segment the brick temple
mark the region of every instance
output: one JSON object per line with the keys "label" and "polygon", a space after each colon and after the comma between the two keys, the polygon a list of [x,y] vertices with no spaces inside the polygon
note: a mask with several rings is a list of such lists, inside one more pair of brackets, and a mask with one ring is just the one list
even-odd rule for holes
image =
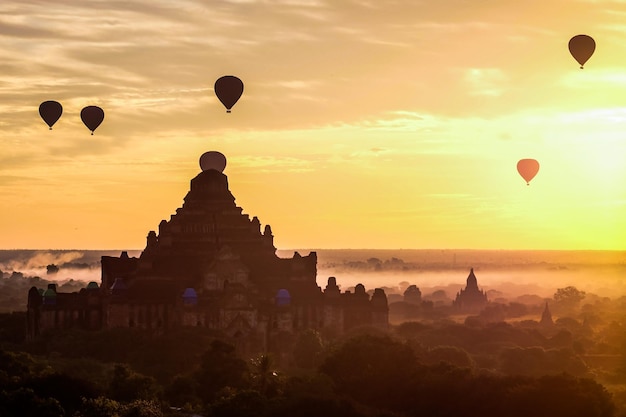
{"label": "brick temple", "polygon": [[191,182],[183,203],[169,219],[161,221],[157,231],[149,231],[145,248],[139,257],[129,257],[125,251],[118,257],[102,256],[101,261],[101,283],[92,282],[77,293],[59,293],[54,284],[45,289],[31,288],[28,295],[28,335],[33,338],[45,332],[73,328],[96,330],[120,327],[147,329],[162,332],[183,326],[217,330],[227,337],[237,340],[250,340],[266,345],[272,335],[282,332],[295,333],[305,329],[324,330],[337,335],[357,326],[388,327],[387,297],[381,288],[369,293],[359,283],[353,292],[341,292],[334,277],[329,278],[324,290],[317,285],[317,257],[315,251],[303,256],[297,252],[290,258],[278,258],[270,225],[262,227],[259,219],[243,213],[229,189],[227,176],[217,167],[204,168]]}

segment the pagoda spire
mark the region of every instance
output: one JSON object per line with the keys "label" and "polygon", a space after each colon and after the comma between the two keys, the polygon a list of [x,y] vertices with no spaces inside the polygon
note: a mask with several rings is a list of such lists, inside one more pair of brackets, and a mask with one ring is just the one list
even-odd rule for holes
{"label": "pagoda spire", "polygon": [[540,322],[541,325],[554,325],[551,313],[549,309],[548,302],[546,301],[543,313]]}

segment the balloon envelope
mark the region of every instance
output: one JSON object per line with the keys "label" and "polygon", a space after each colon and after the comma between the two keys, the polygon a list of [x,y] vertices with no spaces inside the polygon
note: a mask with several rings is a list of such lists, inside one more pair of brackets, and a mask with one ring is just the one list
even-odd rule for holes
{"label": "balloon envelope", "polygon": [[226,165],[226,157],[222,153],[215,151],[210,151],[205,153],[200,157],[200,161],[199,161],[202,171],[206,171],[212,169],[221,172],[225,169]]}
{"label": "balloon envelope", "polygon": [[243,92],[244,86],[243,82],[239,78],[229,75],[220,77],[215,83],[214,90],[218,98],[226,108],[228,113],[230,113],[232,107],[234,106],[241,96]]}
{"label": "balloon envelope", "polygon": [[538,172],[539,168],[539,163],[534,159],[521,159],[517,164],[517,169],[522,178],[526,181],[528,185],[531,180],[535,177]]}
{"label": "balloon envelope", "polygon": [[63,109],[61,104],[56,101],[45,101],[40,104],[39,109],[39,113],[43,120],[44,120],[51,130],[53,125],[58,121],[62,114]]}
{"label": "balloon envelope", "polygon": [[587,61],[593,54],[595,50],[596,45],[594,39],[587,35],[581,35],[577,35],[571,38],[568,45],[570,53],[576,60],[580,65],[581,70]]}
{"label": "balloon envelope", "polygon": [[87,128],[93,133],[97,127],[101,124],[104,118],[104,111],[100,107],[94,106],[87,106],[82,109],[80,115],[81,119]]}

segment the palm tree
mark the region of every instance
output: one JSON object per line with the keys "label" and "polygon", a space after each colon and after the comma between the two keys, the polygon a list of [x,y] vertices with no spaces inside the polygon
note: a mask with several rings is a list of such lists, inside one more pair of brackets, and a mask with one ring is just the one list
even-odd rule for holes
{"label": "palm tree", "polygon": [[272,357],[266,354],[261,354],[259,357],[252,359],[252,375],[255,387],[263,396],[270,396],[277,393],[278,378],[278,374],[274,368],[274,365]]}

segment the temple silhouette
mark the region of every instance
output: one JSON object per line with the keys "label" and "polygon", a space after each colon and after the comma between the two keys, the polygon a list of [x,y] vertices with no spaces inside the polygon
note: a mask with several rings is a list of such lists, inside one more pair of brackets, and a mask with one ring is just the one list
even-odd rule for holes
{"label": "temple silhouette", "polygon": [[180,327],[193,327],[217,330],[236,341],[267,346],[272,336],[282,332],[294,333],[305,329],[328,330],[337,336],[357,326],[374,326],[384,328],[388,327],[388,308],[386,295],[382,289],[375,289],[371,296],[360,283],[353,292],[341,292],[333,276],[323,291],[317,284],[317,257],[314,251],[303,257],[297,252],[290,258],[278,258],[271,228],[268,224],[263,229],[258,218],[243,213],[229,189],[227,176],[221,172],[225,165],[225,159],[221,168],[205,167],[191,182],[183,204],[169,220],[161,220],[157,231],[149,231],[145,248],[139,257],[129,257],[125,251],[118,257],[102,256],[101,261],[101,284],[92,282],[76,293],[59,293],[53,283],[46,289],[31,288],[28,295],[28,335],[35,337],[47,331],[74,328],[97,330],[119,327],[150,329],[161,332]]}
{"label": "temple silhouette", "polygon": [[488,301],[487,294],[479,289],[476,276],[475,276],[473,268],[471,268],[466,283],[466,287],[458,292],[454,301],[453,302],[453,307],[465,313],[474,313],[478,312],[487,305]]}

